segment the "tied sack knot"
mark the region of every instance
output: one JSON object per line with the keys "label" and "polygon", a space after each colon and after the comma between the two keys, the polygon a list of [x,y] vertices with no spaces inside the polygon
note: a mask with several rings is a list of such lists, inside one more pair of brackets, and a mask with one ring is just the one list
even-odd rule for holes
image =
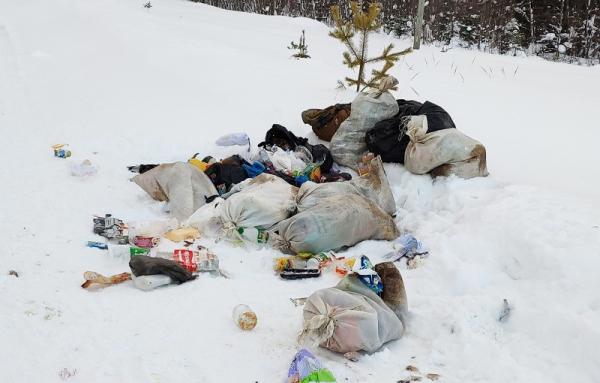
{"label": "tied sack knot", "polygon": [[319,345],[325,342],[329,339],[332,338],[335,330],[335,321],[334,317],[335,313],[335,308],[325,303],[325,313],[321,314],[315,315],[307,321],[304,322],[303,329],[297,341],[302,344],[309,344],[315,346]]}

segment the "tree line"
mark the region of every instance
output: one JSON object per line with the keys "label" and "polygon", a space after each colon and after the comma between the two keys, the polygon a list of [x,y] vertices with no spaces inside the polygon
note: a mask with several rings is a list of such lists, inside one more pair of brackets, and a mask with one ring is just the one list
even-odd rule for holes
{"label": "tree line", "polygon": [[[600,63],[600,0],[426,0],[423,28],[423,40],[429,43],[466,47],[505,54],[532,54],[555,60],[573,62]],[[332,25],[330,6],[339,5],[343,18],[348,16],[350,0],[191,0],[226,9],[263,14],[309,17]],[[382,24],[386,32],[393,33],[400,37],[413,36],[418,0],[380,0]]]}

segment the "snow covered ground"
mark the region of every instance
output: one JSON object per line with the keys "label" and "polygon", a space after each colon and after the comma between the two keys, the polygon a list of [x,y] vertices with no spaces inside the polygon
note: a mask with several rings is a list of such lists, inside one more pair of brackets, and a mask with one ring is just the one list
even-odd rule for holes
{"label": "snow covered ground", "polygon": [[[352,100],[354,92],[335,90],[336,81],[348,74],[341,62],[342,46],[327,35],[327,27],[312,20],[233,13],[181,0],[153,0],[151,9],[142,8],[142,0],[1,0],[0,5],[0,117],[2,197],[0,201],[0,382],[282,382],[297,347],[295,340],[301,325],[301,310],[288,300],[337,283],[335,274],[308,281],[285,282],[272,275],[271,259],[278,254],[270,249],[250,252],[224,244],[211,244],[232,279],[202,277],[192,283],[143,293],[128,283],[91,293],[79,287],[86,269],[108,274],[128,271],[127,260],[110,258],[104,251],[86,248],[85,241],[96,239],[91,232],[91,215],[110,212],[126,221],[166,217],[163,205],[153,201],[131,182],[125,165],[182,160],[197,152],[222,157],[232,152],[215,147],[214,138],[229,132],[246,131],[257,144],[272,123],[280,123],[299,134],[315,138],[299,117],[302,110]],[[397,223],[402,230],[412,232],[431,248],[431,255],[420,268],[402,271],[409,297],[410,321],[405,336],[355,364],[325,350],[314,350],[340,382],[394,382],[408,376],[407,365],[415,365],[423,372],[440,373],[442,382],[595,382],[600,374],[597,349],[600,342],[600,182],[597,109],[600,104],[600,67],[583,67],[455,49],[445,53],[429,46],[406,57],[392,72],[401,82],[396,98],[430,100],[448,109],[460,129],[487,145],[489,178],[469,180],[445,179],[433,182],[428,176],[413,176],[397,165],[386,166],[399,208]],[[242,302],[251,305],[259,316],[259,327],[246,334],[237,329],[231,319],[231,308]],[[348,250],[345,255],[365,254],[377,262],[390,248],[390,243],[369,241]],[[305,29],[311,60],[294,61],[285,47]],[[83,180],[70,176],[70,165],[88,158],[100,168],[96,176]],[[69,143],[74,156],[65,160],[52,157],[51,144]],[[506,323],[496,321],[505,298],[514,308]],[[392,38],[380,36],[371,43],[374,50]],[[11,268],[19,272],[19,279],[6,274]]]}

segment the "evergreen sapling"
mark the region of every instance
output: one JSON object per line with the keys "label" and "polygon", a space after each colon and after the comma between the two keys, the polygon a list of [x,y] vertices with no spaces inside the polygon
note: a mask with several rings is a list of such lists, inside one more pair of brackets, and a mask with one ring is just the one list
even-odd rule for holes
{"label": "evergreen sapling", "polygon": [[[383,51],[381,55],[373,57],[368,57],[368,40],[370,33],[379,30],[381,26],[379,19],[381,9],[379,4],[375,3],[370,3],[366,12],[364,12],[361,7],[355,0],[350,3],[351,9],[351,20],[345,20],[342,18],[339,6],[335,6],[331,7],[331,14],[335,26],[334,30],[329,35],[339,40],[345,45],[348,50],[343,55],[345,64],[351,69],[358,68],[358,74],[357,78],[346,77],[345,79],[349,86],[356,86],[356,92],[369,88],[377,88],[381,80],[387,76],[387,72],[391,69],[401,56],[409,53],[413,50],[410,48],[397,52],[392,52],[393,44],[389,44]],[[370,79],[366,79],[366,65],[379,62],[383,62],[383,67],[379,70],[372,70]],[[353,40],[358,35],[358,46]]]}
{"label": "evergreen sapling", "polygon": [[292,41],[290,46],[288,46],[288,49],[293,50],[297,50],[297,52],[291,56],[298,59],[303,58],[311,58],[308,54],[308,47],[306,44],[305,35],[305,31],[303,30],[298,43],[296,43]]}

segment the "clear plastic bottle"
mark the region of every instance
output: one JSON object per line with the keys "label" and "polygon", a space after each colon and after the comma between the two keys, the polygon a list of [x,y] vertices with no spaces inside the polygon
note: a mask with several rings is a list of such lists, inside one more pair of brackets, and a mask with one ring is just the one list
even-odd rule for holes
{"label": "clear plastic bottle", "polygon": [[268,233],[266,230],[253,227],[241,227],[237,229],[237,230],[241,237],[242,237],[243,241],[248,242],[253,244],[262,245],[266,244],[268,241]]}
{"label": "clear plastic bottle", "polygon": [[173,281],[169,276],[161,274],[153,275],[142,276],[136,277],[132,275],[133,282],[136,288],[146,291],[149,291],[159,287],[171,284]]}
{"label": "clear plastic bottle", "polygon": [[250,331],[256,326],[257,322],[257,316],[248,305],[242,304],[236,305],[233,310],[233,319],[237,326],[241,329],[245,331]]}

